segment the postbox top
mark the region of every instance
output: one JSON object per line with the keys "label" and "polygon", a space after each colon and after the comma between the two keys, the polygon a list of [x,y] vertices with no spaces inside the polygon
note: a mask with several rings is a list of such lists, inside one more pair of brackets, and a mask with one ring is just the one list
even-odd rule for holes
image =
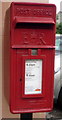
{"label": "postbox top", "polygon": [[[51,4],[39,3],[35,3],[21,2],[12,2],[11,5],[12,9],[13,7],[12,11],[14,16],[13,17],[17,16],[24,17],[53,17],[54,19],[54,15],[56,12],[56,8],[55,4]],[[53,13],[54,13],[54,14],[53,15]]]}
{"label": "postbox top", "polygon": [[[36,3],[29,3],[25,2],[27,3],[21,2],[12,2],[11,5],[11,16],[10,14],[11,22],[11,44],[12,48],[16,48],[16,47],[20,48],[20,47],[22,48],[27,47],[31,48],[35,46],[37,49],[37,47],[41,48],[39,47],[44,47],[44,49],[47,45],[47,49],[48,48],[53,46],[54,48],[55,31],[56,15],[56,6],[53,4]],[[48,33],[50,32],[50,34]],[[47,37],[47,41],[46,39]],[[49,37],[48,35],[49,34]]]}
{"label": "postbox top", "polygon": [[56,5],[51,3],[52,4],[48,3],[42,3],[30,2],[13,2],[12,1],[11,6],[16,4],[20,5],[21,4],[25,5],[23,4],[28,5],[41,5],[52,6],[56,7]]}

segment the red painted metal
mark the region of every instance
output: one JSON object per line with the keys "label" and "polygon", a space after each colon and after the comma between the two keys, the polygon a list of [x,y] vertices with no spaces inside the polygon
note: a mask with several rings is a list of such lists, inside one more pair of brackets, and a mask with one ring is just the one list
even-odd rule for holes
{"label": "red painted metal", "polygon": [[17,23],[38,23],[51,24],[55,24],[54,20],[51,18],[43,18],[39,17],[41,18],[38,17],[34,17],[36,18],[32,17],[34,18],[30,17],[27,19],[27,17],[23,18],[25,17],[19,18],[21,17],[15,17],[14,21],[16,26]]}
{"label": "red painted metal", "polygon": [[[11,61],[10,68],[11,68],[10,73],[10,109],[12,113],[27,113],[40,112],[44,112],[49,111],[52,109],[53,105],[53,99],[54,73],[54,63],[55,45],[55,35],[56,13],[56,9],[55,5],[51,4],[46,4],[28,3],[20,3],[14,2],[11,4],[10,23],[10,56],[11,58],[10,63]],[[42,64],[42,93],[40,94],[35,94],[25,95],[24,93],[25,87],[25,61],[28,59],[40,59],[43,61]],[[37,50],[37,55],[32,55],[32,50]]]}

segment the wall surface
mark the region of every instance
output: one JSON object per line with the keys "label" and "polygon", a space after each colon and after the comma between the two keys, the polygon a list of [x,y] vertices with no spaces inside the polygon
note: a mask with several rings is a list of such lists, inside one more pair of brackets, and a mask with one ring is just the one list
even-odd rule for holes
{"label": "wall surface", "polygon": [[[10,55],[9,50],[10,34],[10,19],[9,14],[10,16],[10,10],[9,8],[12,1],[10,2],[10,0],[2,0],[0,3],[0,119],[3,118],[20,118],[20,115],[16,114],[18,115],[14,114],[11,114],[9,108],[9,85],[10,87],[9,82],[10,77],[9,68],[9,64],[10,66],[9,61],[10,60],[9,55]],[[48,3],[48,0],[29,0],[31,1],[27,0],[24,0],[25,3],[26,2],[33,2],[44,3]],[[45,118],[45,113],[34,113],[33,116],[35,118]],[[23,1],[23,0],[19,0],[20,2]]]}
{"label": "wall surface", "polygon": [[0,120],[2,117],[2,3],[0,1]]}

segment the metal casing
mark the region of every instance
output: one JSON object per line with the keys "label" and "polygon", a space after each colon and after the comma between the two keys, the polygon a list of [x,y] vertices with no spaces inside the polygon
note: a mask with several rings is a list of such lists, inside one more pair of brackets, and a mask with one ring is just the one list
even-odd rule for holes
{"label": "metal casing", "polygon": [[[55,45],[55,37],[56,29],[55,31],[56,17],[56,9],[55,5],[51,4],[47,4],[31,3],[20,3],[14,2],[11,4],[10,13],[10,59],[10,82],[10,109],[12,113],[24,113],[41,112],[45,112],[50,111],[53,107],[53,97],[54,79],[54,63]],[[27,59],[30,60],[42,60],[42,93],[38,94],[30,94],[26,95],[25,92],[25,62]],[[37,54],[35,55],[32,54],[33,49],[37,51]]]}

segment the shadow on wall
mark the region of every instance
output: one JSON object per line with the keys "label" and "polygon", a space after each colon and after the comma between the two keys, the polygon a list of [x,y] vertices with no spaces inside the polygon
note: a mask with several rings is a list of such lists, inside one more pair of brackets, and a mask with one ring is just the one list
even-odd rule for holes
{"label": "shadow on wall", "polygon": [[9,93],[10,87],[10,81],[9,83],[10,77],[10,10],[9,8],[6,12],[4,23],[4,27],[3,36],[3,47],[2,45],[3,51],[3,88],[4,92],[3,90],[4,93],[3,93],[8,104],[9,104],[9,99],[10,91]]}

